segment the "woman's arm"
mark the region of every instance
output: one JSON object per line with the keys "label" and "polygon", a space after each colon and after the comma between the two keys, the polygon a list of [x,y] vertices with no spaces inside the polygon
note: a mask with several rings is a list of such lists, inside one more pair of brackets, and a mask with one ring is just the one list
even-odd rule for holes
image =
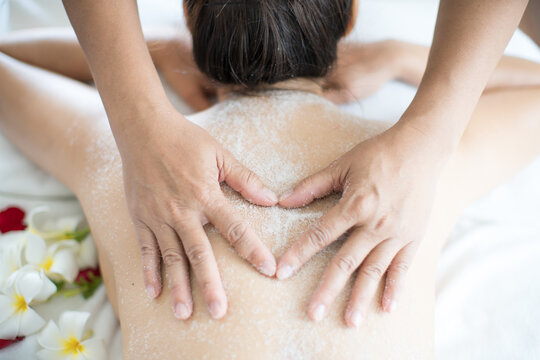
{"label": "woman's arm", "polygon": [[[92,75],[84,54],[73,31],[66,28],[45,28],[36,30],[32,29],[13,32],[0,37],[0,51],[18,60],[86,83],[92,80]],[[154,64],[174,91],[196,111],[201,111],[211,106],[210,97],[215,95],[214,87],[196,66],[193,58],[190,39],[180,35],[176,29],[158,28],[145,29],[145,37],[147,46]]]}
{"label": "woman's arm", "polygon": [[[338,64],[327,80],[326,96],[338,103],[352,102],[372,94],[388,81],[399,80],[414,86],[418,87],[424,74],[429,54],[429,47],[396,40],[386,40],[372,43],[346,43],[340,44],[338,55]],[[512,56],[503,56],[488,81],[485,90],[490,90],[505,87],[519,87],[540,85],[540,65],[535,62]]]}
{"label": "woman's arm", "polygon": [[[540,64],[521,58],[509,56],[503,56],[498,63],[488,81],[485,90],[489,90],[500,88],[534,86],[540,85]],[[425,71],[430,49],[424,46],[398,41],[390,41],[387,46],[389,46],[393,59],[389,60],[393,65],[395,79],[400,80],[415,86],[419,86]]]}

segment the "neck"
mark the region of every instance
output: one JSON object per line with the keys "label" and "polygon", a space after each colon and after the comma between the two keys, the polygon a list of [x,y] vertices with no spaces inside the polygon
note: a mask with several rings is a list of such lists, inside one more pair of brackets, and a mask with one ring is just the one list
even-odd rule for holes
{"label": "neck", "polygon": [[322,96],[323,92],[322,90],[321,79],[296,78],[288,80],[282,81],[271,85],[267,84],[261,85],[253,89],[248,90],[239,85],[225,86],[218,90],[218,100],[223,101],[232,95],[243,94],[256,94],[276,90],[286,90],[306,92]]}

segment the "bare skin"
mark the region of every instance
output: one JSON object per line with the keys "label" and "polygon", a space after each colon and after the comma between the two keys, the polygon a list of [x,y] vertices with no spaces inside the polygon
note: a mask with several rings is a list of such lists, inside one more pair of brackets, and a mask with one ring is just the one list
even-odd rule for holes
{"label": "bare skin", "polygon": [[[527,5],[528,0],[442,0],[428,65],[415,100],[397,124],[377,138],[357,146],[345,157],[336,159],[332,167],[304,179],[293,190],[281,195],[280,206],[298,207],[333,191],[343,191],[343,199],[310,234],[306,234],[277,264],[252,231],[248,231],[249,248],[239,253],[265,274],[276,272],[280,280],[289,277],[314,254],[346,232],[355,228],[354,239],[375,238],[377,246],[389,239],[395,239],[393,248],[385,250],[386,257],[377,259],[379,267],[387,267],[390,274],[384,306],[389,312],[397,300],[397,288],[404,279],[396,264],[410,264],[419,241],[423,238],[434,199],[434,191],[441,176],[445,161],[452,157],[475,106],[512,33],[518,25]],[[208,283],[206,299],[216,319],[226,314],[227,303],[207,239],[202,232],[202,226],[209,221],[225,232],[241,219],[237,216],[226,218],[233,210],[211,216],[211,210],[199,198],[219,194],[218,181],[223,180],[256,204],[271,206],[278,200],[248,169],[244,168],[205,132],[191,124],[168,103],[144,44],[134,0],[123,0],[112,3],[105,0],[64,0],[64,5],[87,56],[106,109],[122,158],[128,204],[143,253],[147,294],[154,298],[162,289],[158,272],[160,260],[158,248],[170,252],[166,266],[173,277],[173,288],[179,289],[173,300],[174,306],[189,307],[188,261],[180,244],[205,248],[211,261],[204,267],[194,267],[199,284]],[[367,291],[359,285],[355,289],[350,306],[350,317],[354,317],[366,303],[357,292]],[[402,173],[404,181],[397,185],[387,181],[388,173]],[[242,170],[219,177],[222,168]],[[321,234],[325,234],[317,247],[308,245]],[[183,137],[171,139],[168,135],[173,128]],[[312,310],[324,307],[324,300],[311,304]],[[341,282],[330,277],[327,290]],[[366,254],[350,253],[360,263]],[[178,317],[186,318],[192,313],[190,309]],[[143,152],[138,152],[146,144],[152,144]],[[425,216],[418,216],[415,210],[420,209]],[[213,159],[224,159],[223,165]],[[421,162],[423,171],[417,171]]]}
{"label": "bare skin", "polygon": [[[507,179],[540,153],[540,128],[539,87],[532,87],[498,90],[483,96],[456,153],[445,166],[439,187],[435,191],[435,202],[425,238],[417,250],[417,259],[409,268],[409,285],[402,289],[399,305],[391,317],[383,313],[377,301],[370,301],[361,328],[347,331],[343,325],[343,317],[352,283],[347,282],[345,291],[328,310],[327,319],[315,326],[306,321],[303,311],[327,266],[346,273],[354,271],[346,257],[339,257],[339,243],[312,259],[298,275],[283,283],[262,277],[231,252],[231,246],[210,226],[205,227],[225,282],[231,308],[227,317],[219,322],[214,321],[204,312],[196,312],[190,321],[180,322],[170,316],[170,293],[168,289],[153,303],[144,294],[144,280],[139,269],[142,265],[124,196],[120,159],[97,92],[83,84],[21,63],[1,54],[0,59],[0,125],[4,133],[28,156],[71,188],[81,201],[97,243],[109,297],[116,310],[122,326],[125,358],[132,359],[159,355],[163,358],[192,358],[228,356],[248,359],[256,352],[262,358],[274,358],[285,349],[301,351],[308,358],[431,358],[433,354],[433,327],[434,278],[437,255],[461,209],[471,201]],[[300,103],[284,128],[274,107],[264,107],[274,94],[269,92],[259,97],[239,99],[272,119],[266,126],[279,130],[279,136],[270,143],[249,125],[254,117],[216,117],[219,108],[195,115],[190,119],[202,126],[219,141],[232,148],[241,137],[251,149],[258,144],[262,152],[256,158],[270,164],[275,158],[286,159],[281,163],[302,165],[303,170],[295,175],[298,179],[321,168],[353,146],[358,138],[368,138],[385,129],[351,116],[323,102]],[[305,215],[325,210],[336,204],[336,197],[318,201],[301,210],[283,210],[258,207],[248,209],[234,192],[227,190],[226,195],[258,234],[262,234],[266,220],[275,211],[285,218],[297,211]],[[280,255],[313,221],[300,221],[291,227],[275,255]],[[288,143],[304,144],[315,151],[292,157],[287,155]],[[300,81],[288,85],[303,92],[319,92],[313,83]],[[206,307],[201,288],[193,286],[194,309]],[[381,271],[366,262],[359,272],[372,277]],[[275,247],[277,239],[271,236],[262,239],[267,247]],[[374,290],[381,297],[385,281],[376,281]],[[231,121],[242,124],[231,137]],[[250,165],[247,153],[234,154]],[[265,181],[277,184],[271,174]]]}

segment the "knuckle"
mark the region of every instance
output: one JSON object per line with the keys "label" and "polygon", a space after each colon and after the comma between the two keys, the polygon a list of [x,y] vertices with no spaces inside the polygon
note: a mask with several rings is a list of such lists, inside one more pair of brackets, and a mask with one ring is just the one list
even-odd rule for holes
{"label": "knuckle", "polygon": [[335,263],[336,267],[346,274],[350,275],[357,268],[358,264],[358,263],[355,257],[351,255],[346,255],[348,256],[342,256],[338,257]]}
{"label": "knuckle", "polygon": [[199,266],[208,262],[210,255],[205,246],[198,244],[190,246],[186,250],[186,254],[192,266],[195,267]]}
{"label": "knuckle", "polygon": [[387,215],[383,215],[377,222],[375,226],[375,230],[380,230],[386,227],[389,221],[388,217]]}
{"label": "knuckle", "polygon": [[393,272],[399,274],[404,274],[408,271],[410,266],[408,262],[404,261],[400,261],[396,263],[392,266],[392,268]]}
{"label": "knuckle", "polygon": [[376,281],[380,280],[384,272],[383,268],[378,264],[365,264],[360,270],[361,275],[362,275],[372,280]]}
{"label": "knuckle", "polygon": [[169,267],[177,264],[181,264],[183,262],[183,258],[182,254],[179,249],[175,248],[165,248],[162,252],[163,261],[165,265],[165,266]]}
{"label": "knuckle", "polygon": [[348,208],[349,212],[356,220],[369,218],[373,213],[375,211],[375,207],[376,203],[371,195],[367,194],[368,195],[352,195],[349,200]]}
{"label": "knuckle", "polygon": [[310,176],[301,181],[298,187],[304,189],[310,188],[313,184],[313,178],[314,177]]}
{"label": "knuckle", "polygon": [[227,237],[232,245],[235,247],[243,247],[248,242],[247,235],[247,225],[241,221],[237,221],[230,224],[227,231]]}
{"label": "knuckle", "polygon": [[309,234],[307,239],[309,244],[313,247],[318,249],[323,248],[327,245],[330,240],[330,235],[328,231],[325,227],[320,224],[315,224],[312,230]]}
{"label": "knuckle", "polygon": [[353,195],[349,200],[348,209],[347,213],[351,215],[356,220],[361,219],[359,218],[364,218],[367,212],[367,210],[365,206],[364,199],[362,196],[358,195]]}
{"label": "knuckle", "polygon": [[134,226],[137,233],[145,233],[149,231],[149,229],[145,222],[139,219],[133,219],[132,222]]}
{"label": "knuckle", "polygon": [[201,184],[199,185],[193,185],[192,193],[201,204],[206,205],[210,204],[212,199],[211,193],[212,192],[208,190],[208,187]]}
{"label": "knuckle", "polygon": [[155,246],[148,244],[141,244],[140,248],[143,259],[152,259],[157,257],[158,252]]}
{"label": "knuckle", "polygon": [[243,175],[244,183],[249,186],[257,185],[259,180],[257,176],[252,172],[245,168],[241,171],[243,171]]}

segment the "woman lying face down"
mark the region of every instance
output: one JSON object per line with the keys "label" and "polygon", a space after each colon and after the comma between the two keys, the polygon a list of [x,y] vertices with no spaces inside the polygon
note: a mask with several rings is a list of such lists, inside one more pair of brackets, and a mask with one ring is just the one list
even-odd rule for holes
{"label": "woman lying face down", "polygon": [[[191,247],[170,227],[155,236],[170,240],[170,247],[162,247],[164,287],[157,300],[146,296],[141,254],[129,216],[123,189],[121,161],[96,90],[75,81],[19,62],[7,56],[0,55],[0,110],[2,131],[30,158],[68,185],[81,201],[100,254],[100,262],[110,301],[114,305],[122,327],[124,357],[128,358],[209,358],[314,359],[325,358],[370,359],[397,358],[433,358],[433,325],[434,279],[438,253],[461,209],[475,198],[506,179],[540,152],[536,139],[540,133],[538,96],[539,88],[502,87],[483,96],[456,155],[447,163],[439,188],[434,190],[436,199],[426,236],[417,249],[416,259],[407,272],[408,286],[400,290],[399,305],[391,315],[381,310],[384,271],[365,261],[355,268],[356,260],[340,255],[343,247],[357,246],[370,255],[384,256],[391,239],[375,249],[368,237],[353,243],[344,237],[317,254],[290,279],[283,281],[261,276],[249,263],[250,249],[243,248],[246,234],[258,237],[277,259],[338,200],[338,195],[327,196],[301,208],[261,207],[248,203],[226,184],[216,193],[201,193],[201,201],[212,203],[215,212],[230,212],[221,199],[232,202],[234,214],[246,220],[226,230],[207,225],[200,237],[208,237],[208,247]],[[321,79],[334,62],[338,39],[344,35],[352,17],[350,1],[311,2],[308,8],[297,2],[186,2],[196,62],[204,73],[229,86],[224,100],[211,108],[191,116],[190,120],[210,133],[215,140],[256,173],[275,193],[281,193],[308,175],[324,167],[363,140],[377,136],[390,126],[349,115],[322,97]],[[338,297],[329,301],[322,320],[314,324],[305,312],[327,269],[342,273],[345,280],[334,289]],[[215,287],[226,311],[220,320],[214,320],[206,310],[209,288]],[[178,287],[174,277],[188,279],[187,267],[205,266],[220,278],[194,279]],[[361,300],[361,318],[343,320],[350,300]],[[172,209],[180,222],[191,216],[179,206]],[[350,276],[364,279],[359,293]],[[183,303],[187,309],[171,308],[171,304]],[[179,320],[182,311],[188,312],[189,320]],[[236,252],[246,254],[248,261],[241,259]],[[425,60],[420,56],[416,61],[422,67]],[[396,182],[400,179],[394,174],[387,175]],[[531,74],[539,69],[531,66]]]}

